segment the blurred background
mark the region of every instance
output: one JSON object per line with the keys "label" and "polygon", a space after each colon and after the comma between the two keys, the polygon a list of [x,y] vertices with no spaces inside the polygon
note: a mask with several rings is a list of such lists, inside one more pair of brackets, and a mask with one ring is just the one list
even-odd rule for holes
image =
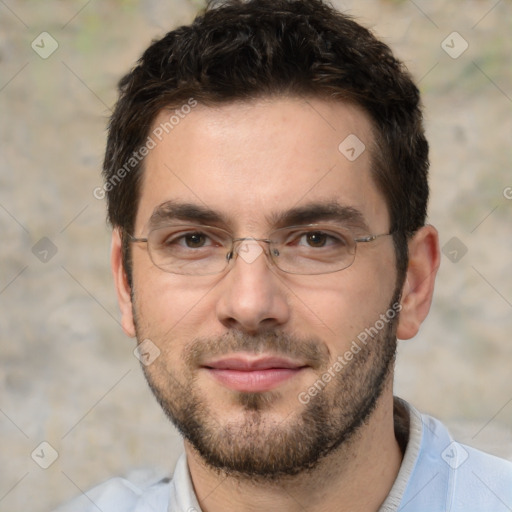
{"label": "blurred background", "polygon": [[[171,472],[182,443],[149,392],[133,352],[136,343],[122,334],[109,265],[109,229],[105,222],[105,203],[95,198],[92,191],[102,184],[100,174],[108,118],[116,98],[116,82],[135,62],[152,39],[181,24],[190,22],[202,3],[192,1],[0,0],[0,510],[43,512],[116,474],[146,479],[145,468],[159,474]],[[512,460],[512,276],[512,191],[511,152],[512,104],[511,37],[512,5],[507,1],[358,0],[334,2],[386,41],[414,74],[423,95],[428,136],[431,144],[431,197],[429,221],[439,229],[443,256],[431,315],[414,341],[400,342],[395,393],[445,422],[458,440]]]}

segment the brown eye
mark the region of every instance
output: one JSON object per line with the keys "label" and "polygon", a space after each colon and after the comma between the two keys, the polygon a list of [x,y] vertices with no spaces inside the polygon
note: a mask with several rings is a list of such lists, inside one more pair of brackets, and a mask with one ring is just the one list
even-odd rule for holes
{"label": "brown eye", "polygon": [[204,234],[200,233],[191,233],[193,234],[188,234],[182,238],[187,247],[192,248],[197,248],[202,247],[205,245],[207,238]]}
{"label": "brown eye", "polygon": [[328,235],[324,233],[320,232],[313,232],[306,235],[305,234],[307,244],[312,247],[323,247],[327,244]]}
{"label": "brown eye", "polygon": [[307,231],[300,233],[294,234],[293,243],[291,239],[292,244],[303,249],[311,248],[316,249],[326,248],[333,249],[341,249],[349,245],[343,234],[329,231]]}

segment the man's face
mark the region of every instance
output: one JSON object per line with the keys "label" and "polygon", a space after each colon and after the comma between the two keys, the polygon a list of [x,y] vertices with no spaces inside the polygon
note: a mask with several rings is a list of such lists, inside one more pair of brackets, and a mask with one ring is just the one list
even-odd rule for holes
{"label": "man's face", "polygon": [[[162,406],[193,448],[209,463],[231,473],[265,478],[294,473],[313,466],[325,455],[351,437],[373,409],[385,386],[390,386],[390,372],[395,349],[395,321],[378,322],[399,298],[392,237],[382,237],[371,243],[359,244],[354,264],[342,271],[321,275],[293,275],[274,268],[265,250],[254,259],[236,255],[227,272],[204,276],[174,274],[160,270],[152,263],[145,244],[133,243],[133,316],[125,325],[132,323],[140,343],[148,338],[161,350],[158,358],[144,369],[148,382]],[[198,105],[163,137],[146,158],[134,236],[147,237],[153,214],[159,209],[165,213],[163,222],[220,226],[235,237],[265,238],[282,225],[319,223],[349,228],[356,237],[389,232],[389,217],[383,196],[378,192],[370,174],[371,127],[367,117],[359,108],[338,102],[280,98],[208,108]],[[354,161],[349,147],[341,151],[337,147],[350,135],[356,135],[367,147]],[[340,212],[359,212],[359,217],[349,220],[320,213],[335,204]],[[162,111],[153,128],[169,120],[171,113]],[[332,378],[317,384],[329,370]],[[354,357],[343,357],[350,350]],[[317,392],[309,390],[316,383]]]}

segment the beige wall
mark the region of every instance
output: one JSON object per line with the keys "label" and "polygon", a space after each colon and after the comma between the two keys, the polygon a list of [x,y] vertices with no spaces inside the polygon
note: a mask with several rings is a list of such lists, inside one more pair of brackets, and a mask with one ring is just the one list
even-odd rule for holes
{"label": "beige wall", "polygon": [[[122,334],[108,265],[109,233],[104,221],[105,203],[94,198],[93,189],[101,184],[100,171],[107,118],[116,97],[115,84],[153,38],[190,19],[198,4],[184,1],[6,1],[0,3],[0,434],[0,510],[41,512],[107,478],[141,468],[171,469],[180,449],[180,441],[148,391],[133,353],[134,342]],[[423,94],[432,153],[432,197],[429,221],[438,227],[443,245],[455,236],[468,250],[458,263],[452,262],[454,248],[449,245],[443,260],[431,315],[417,338],[399,346],[396,393],[446,422],[463,441],[512,459],[512,343],[509,336],[512,329],[512,206],[511,171],[510,135],[512,114],[511,43],[509,35],[512,6],[506,1],[377,1],[339,2],[391,45],[419,80]],[[59,458],[45,471],[29,455],[44,440],[57,450]],[[453,30],[459,32],[470,46],[457,60],[449,56],[440,45]],[[447,40],[453,55],[463,42],[452,37]],[[44,60],[35,51],[46,57],[55,43],[42,32],[47,31],[58,44],[58,49]],[[39,447],[33,458],[43,460]],[[42,448],[47,461],[52,451]]]}

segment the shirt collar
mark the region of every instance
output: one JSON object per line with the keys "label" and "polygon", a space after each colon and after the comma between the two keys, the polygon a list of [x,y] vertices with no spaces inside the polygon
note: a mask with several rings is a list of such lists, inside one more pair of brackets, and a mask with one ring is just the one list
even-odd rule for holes
{"label": "shirt collar", "polygon": [[423,434],[423,423],[421,414],[409,404],[400,398],[394,397],[394,406],[395,434],[401,446],[405,445],[405,450],[399,472],[390,492],[378,512],[393,512],[397,511],[415,467],[419,456]]}
{"label": "shirt collar", "polygon": [[170,486],[170,499],[169,501],[168,512],[174,512],[178,511],[189,512],[201,512],[193,486],[189,470],[185,453],[183,453],[178,460]]}

